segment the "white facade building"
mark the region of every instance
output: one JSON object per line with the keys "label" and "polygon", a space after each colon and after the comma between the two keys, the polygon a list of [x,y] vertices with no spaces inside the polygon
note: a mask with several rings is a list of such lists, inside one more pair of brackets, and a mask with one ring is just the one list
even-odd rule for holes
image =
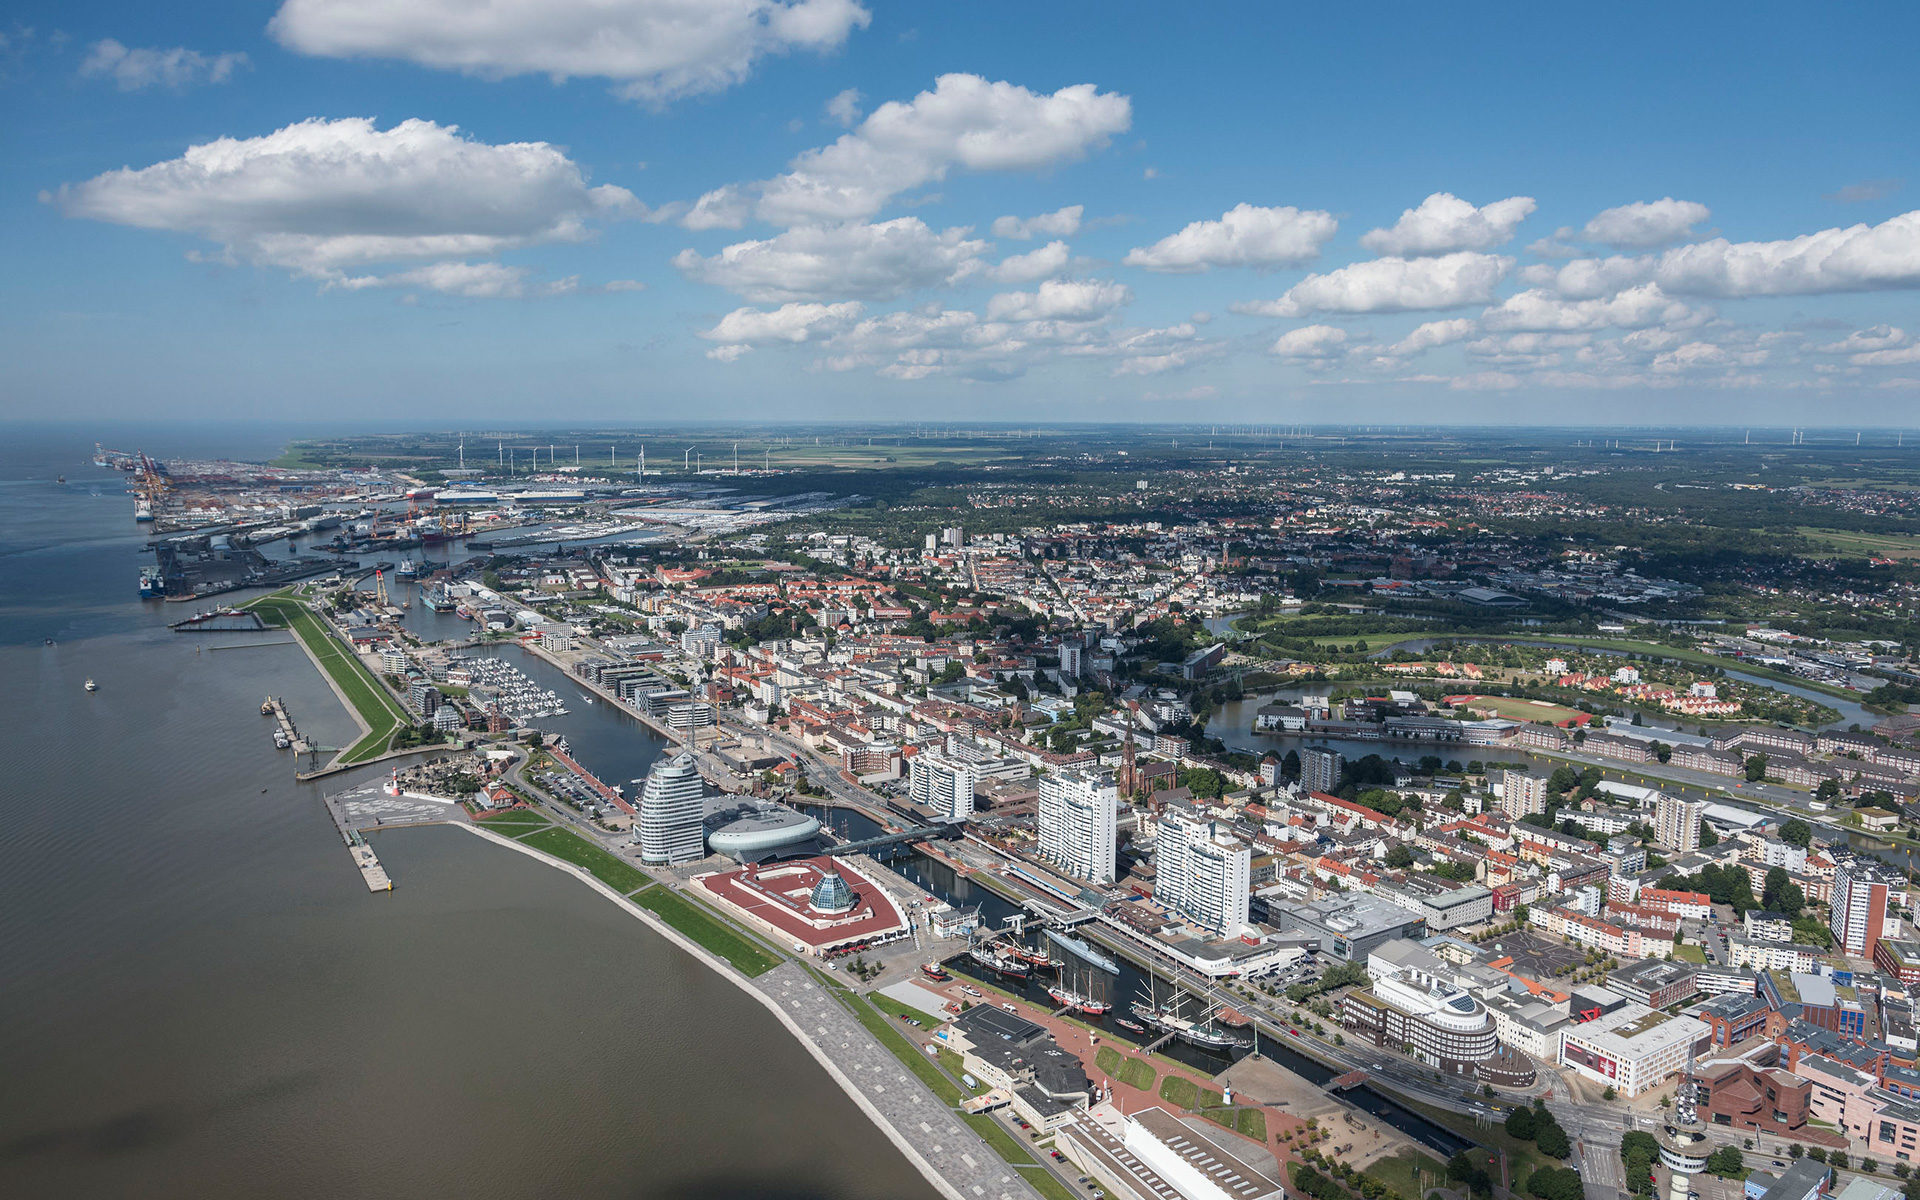
{"label": "white facade building", "polygon": [[1239,936],[1248,922],[1250,899],[1250,847],[1224,833],[1217,832],[1211,820],[1185,806],[1173,805],[1160,817],[1155,856],[1155,899],[1221,938]]}
{"label": "white facade building", "polygon": [[1096,884],[1112,883],[1116,877],[1118,800],[1117,789],[1109,777],[1082,771],[1067,771],[1041,777],[1038,788],[1038,827],[1041,856],[1068,873]]}
{"label": "white facade building", "polygon": [[648,775],[639,804],[639,814],[634,826],[636,840],[641,847],[643,862],[660,865],[695,861],[705,856],[704,820],[706,788],[691,752],[683,752],[671,759],[657,762]]}
{"label": "white facade building", "polygon": [[922,753],[909,760],[909,794],[913,802],[930,808],[940,815],[953,819],[964,820],[974,812],[975,773],[972,767],[937,754]]}
{"label": "white facade building", "polygon": [[1657,793],[1655,800],[1655,842],[1660,848],[1681,853],[1689,853],[1699,849],[1699,828],[1707,806],[1706,801],[1685,799],[1664,793]]}

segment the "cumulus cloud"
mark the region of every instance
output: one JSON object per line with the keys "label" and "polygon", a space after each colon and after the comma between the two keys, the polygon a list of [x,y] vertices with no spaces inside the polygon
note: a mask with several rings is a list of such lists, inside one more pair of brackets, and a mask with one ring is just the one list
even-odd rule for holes
{"label": "cumulus cloud", "polygon": [[82,78],[110,77],[121,91],[134,91],[156,86],[162,86],[178,90],[200,83],[222,83],[228,81],[237,70],[249,64],[248,56],[241,52],[208,55],[186,48],[130,48],[110,37],[94,43],[78,69]]}
{"label": "cumulus cloud", "polygon": [[711,329],[701,332],[699,336],[713,341],[753,345],[780,343],[796,344],[827,335],[849,325],[860,317],[864,307],[858,302],[849,301],[835,304],[805,303],[788,303],[770,311],[743,307],[727,314]]}
{"label": "cumulus cloud", "polygon": [[1337,222],[1328,212],[1287,207],[1257,207],[1243,202],[1216,220],[1196,221],[1149,247],[1132,249],[1124,260],[1125,264],[1162,272],[1188,273],[1233,266],[1272,268],[1299,265],[1313,259],[1337,229]]}
{"label": "cumulus cloud", "polygon": [[830,98],[824,107],[828,117],[844,127],[852,127],[859,119],[862,94],[857,88],[847,88]]}
{"label": "cumulus cloud", "polygon": [[1030,240],[1037,236],[1070,237],[1080,230],[1085,206],[1073,205],[1030,218],[1003,216],[993,221],[992,232],[995,237],[1016,240]]}
{"label": "cumulus cloud", "polygon": [[882,223],[789,229],[770,239],[736,243],[709,257],[685,249],[672,262],[688,279],[725,288],[759,305],[846,298],[888,299],[919,288],[937,285],[978,269],[978,259],[989,243],[969,238],[967,229],[955,228],[936,233],[917,218],[900,218]]}
{"label": "cumulus cloud", "polygon": [[1291,330],[1279,337],[1269,348],[1270,353],[1293,359],[1321,359],[1335,357],[1343,353],[1350,336],[1345,329],[1322,324],[1315,324]]}
{"label": "cumulus cloud", "polygon": [[1666,197],[1652,202],[1637,202],[1606,209],[1587,222],[1581,233],[1585,240],[1624,249],[1648,249],[1683,240],[1693,235],[1693,226],[1709,220],[1710,210],[1703,204]]}
{"label": "cumulus cloud", "polygon": [[1572,299],[1597,298],[1613,294],[1624,288],[1646,281],[1652,274],[1657,260],[1650,256],[1615,256],[1603,258],[1583,258],[1557,266],[1549,264],[1533,264],[1523,270],[1522,277],[1530,284],[1547,288],[1564,297]]}
{"label": "cumulus cloud", "polygon": [[1730,297],[1855,292],[1920,286],[1920,211],[1911,211],[1870,227],[1864,224],[1825,230],[1780,241],[1735,243],[1720,239],[1673,248],[1662,255],[1653,277],[1670,293]]}
{"label": "cumulus cloud", "polygon": [[995,295],[988,302],[987,317],[995,321],[1059,321],[1072,323],[1098,320],[1133,299],[1130,289],[1113,281],[1071,281],[1049,280],[1032,292],[1014,292]]}
{"label": "cumulus cloud", "polygon": [[[527,268],[491,262],[441,262],[387,275],[359,276],[341,280],[336,286],[350,290],[373,288],[420,288],[458,297],[479,299],[517,298],[526,294]],[[571,291],[578,282],[569,280],[550,286],[556,291]]]}
{"label": "cumulus cloud", "polygon": [[1852,356],[1849,361],[1856,366],[1902,365],[1920,362],[1920,345],[1904,345],[1859,353]]}
{"label": "cumulus cloud", "polygon": [[1465,339],[1477,331],[1477,322],[1470,318],[1455,318],[1426,322],[1418,326],[1405,337],[1388,349],[1388,353],[1395,356],[1407,356]]}
{"label": "cumulus cloud", "polygon": [[1523,196],[1510,197],[1479,208],[1449,193],[1440,192],[1429,195],[1417,208],[1406,209],[1392,227],[1369,231],[1360,239],[1362,246],[1384,256],[1413,257],[1451,254],[1460,251],[1487,250],[1510,241],[1518,227],[1537,208],[1534,198]]}
{"label": "cumulus cloud", "polygon": [[1515,263],[1510,257],[1467,252],[1411,259],[1389,257],[1359,262],[1326,273],[1309,275],[1277,300],[1236,306],[1237,311],[1269,316],[1296,317],[1315,312],[1367,313],[1444,309],[1492,301],[1494,290]]}
{"label": "cumulus cloud", "polygon": [[1069,247],[1066,242],[1057,240],[1027,253],[1008,256],[990,270],[991,277],[995,282],[1007,284],[1024,284],[1051,277],[1066,268],[1070,257]]}
{"label": "cumulus cloud", "polygon": [[747,78],[758,59],[797,50],[823,52],[841,47],[854,29],[867,26],[871,14],[855,0],[492,0],[479,7],[465,0],[287,0],[267,26],[272,37],[291,50],[314,56],[394,58],[494,79],[525,74],[609,79],[626,98],[655,102],[722,90]]}
{"label": "cumulus cloud", "polygon": [[733,362],[752,352],[753,347],[749,345],[736,343],[719,345],[706,350],[706,357],[713,360],[723,362]]}
{"label": "cumulus cloud", "polygon": [[461,136],[457,128],[415,119],[381,132],[370,119],[306,120],[255,139],[224,138],[189,148],[181,157],[138,169],[122,168],[42,196],[68,215],[161,231],[196,234],[220,245],[226,254],[342,284],[346,269],[405,259],[465,259],[543,243],[579,241],[591,236],[595,221],[639,213],[639,205],[624,188],[588,185],[581,169],[556,147],[543,142],[490,145]]}
{"label": "cumulus cloud", "polygon": [[1492,330],[1545,332],[1593,330],[1608,328],[1636,329],[1654,326],[1673,327],[1700,323],[1708,315],[1666,295],[1658,285],[1650,283],[1626,290],[1610,297],[1570,301],[1538,288],[1523,291],[1486,310],[1482,317],[1483,326]]}
{"label": "cumulus cloud", "polygon": [[1909,335],[1902,329],[1881,323],[1868,329],[1854,331],[1841,340],[1812,347],[1816,352],[1828,354],[1852,354],[1882,350],[1906,344]]}
{"label": "cumulus cloud", "polygon": [[1081,158],[1131,126],[1131,104],[1126,96],[1100,92],[1092,83],[1067,86],[1049,95],[967,74],[948,74],[910,101],[882,104],[854,129],[831,144],[797,155],[786,173],[758,185],[757,216],[777,225],[868,219],[898,194],[944,178],[954,166],[973,171],[1036,170]]}
{"label": "cumulus cloud", "polygon": [[681,226],[691,231],[704,231],[718,228],[736,230],[742,227],[749,216],[750,201],[736,185],[727,185],[704,194],[678,218]]}

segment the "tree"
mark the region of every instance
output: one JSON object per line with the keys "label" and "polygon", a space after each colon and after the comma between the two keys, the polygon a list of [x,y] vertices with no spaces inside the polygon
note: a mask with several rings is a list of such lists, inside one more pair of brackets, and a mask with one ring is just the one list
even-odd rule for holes
{"label": "tree", "polygon": [[1765,779],[1768,760],[1766,754],[1754,754],[1745,761],[1744,772],[1746,781],[1755,782]]}
{"label": "tree", "polygon": [[1523,1141],[1531,1141],[1536,1136],[1536,1125],[1533,1112],[1530,1108],[1521,1107],[1513,1110],[1506,1119],[1504,1126],[1505,1130],[1510,1136]]}
{"label": "tree", "polygon": [[1805,1150],[1801,1144],[1796,1142],[1790,1145],[1789,1150],[1789,1157],[1796,1159],[1801,1158]]}
{"label": "tree", "polygon": [[1832,778],[1823,779],[1818,787],[1816,793],[1817,798],[1824,801],[1831,801],[1838,796],[1840,789],[1838,781]]}
{"label": "tree", "polygon": [[1779,831],[1779,836],[1783,842],[1805,849],[1810,845],[1812,834],[1811,826],[1805,821],[1798,818],[1792,818],[1783,823]]}
{"label": "tree", "polygon": [[1296,749],[1289,749],[1281,761],[1281,775],[1284,780],[1296,780],[1300,777],[1301,767],[1300,757]]}
{"label": "tree", "polygon": [[1410,847],[1403,843],[1397,843],[1388,853],[1384,863],[1390,868],[1397,869],[1405,869],[1413,865],[1414,857]]}
{"label": "tree", "polygon": [[1612,1101],[1617,1098],[1617,1090],[1613,1085],[1609,1085],[1603,1093],[1603,1100]]}
{"label": "tree", "polygon": [[1730,1146],[1723,1146],[1712,1153],[1707,1159],[1706,1167],[1709,1172],[1722,1178],[1732,1178],[1741,1174],[1743,1167],[1743,1157],[1740,1149]]}
{"label": "tree", "polygon": [[1564,1130],[1556,1123],[1549,1123],[1536,1128],[1535,1140],[1540,1150],[1553,1158],[1566,1159],[1571,1153],[1572,1149],[1570,1140]]}
{"label": "tree", "polygon": [[1826,1162],[1828,1157],[1826,1149],[1820,1146],[1810,1146],[1806,1148],[1805,1155],[1808,1158],[1820,1162]]}
{"label": "tree", "polygon": [[1702,819],[1699,828],[1699,845],[1702,849],[1717,845],[1719,838],[1717,834],[1706,820]]}

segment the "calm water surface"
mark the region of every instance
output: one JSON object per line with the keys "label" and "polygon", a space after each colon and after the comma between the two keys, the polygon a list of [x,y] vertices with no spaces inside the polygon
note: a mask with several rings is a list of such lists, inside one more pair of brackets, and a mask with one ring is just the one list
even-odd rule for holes
{"label": "calm water surface", "polygon": [[[89,465],[94,431],[0,438],[0,676],[8,775],[0,806],[0,1196],[931,1197],[931,1189],[763,1008],[570,877],[449,828],[376,835],[397,890],[369,896],[325,818],[318,786],[293,784],[291,756],[274,750],[259,698],[282,694],[300,725],[328,744],[344,744],[355,728],[297,647],[213,649],[275,638],[172,635],[164,626],[182,607],[140,602],[134,592],[143,540],[119,475]],[[589,765],[616,781],[658,752],[645,733],[576,706],[572,740]],[[279,440],[210,437],[174,445],[151,433],[139,444],[151,452],[270,456]]]}

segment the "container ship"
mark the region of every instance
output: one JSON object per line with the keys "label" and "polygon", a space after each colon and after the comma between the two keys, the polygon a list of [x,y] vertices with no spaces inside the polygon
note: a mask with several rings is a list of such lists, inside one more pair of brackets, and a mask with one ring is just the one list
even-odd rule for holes
{"label": "container ship", "polygon": [[136,522],[147,523],[154,521],[151,500],[143,495],[135,498],[134,510]]}
{"label": "container ship", "polygon": [[149,568],[141,572],[139,579],[139,595],[143,598],[152,598],[164,596],[166,592],[165,580],[157,569]]}

